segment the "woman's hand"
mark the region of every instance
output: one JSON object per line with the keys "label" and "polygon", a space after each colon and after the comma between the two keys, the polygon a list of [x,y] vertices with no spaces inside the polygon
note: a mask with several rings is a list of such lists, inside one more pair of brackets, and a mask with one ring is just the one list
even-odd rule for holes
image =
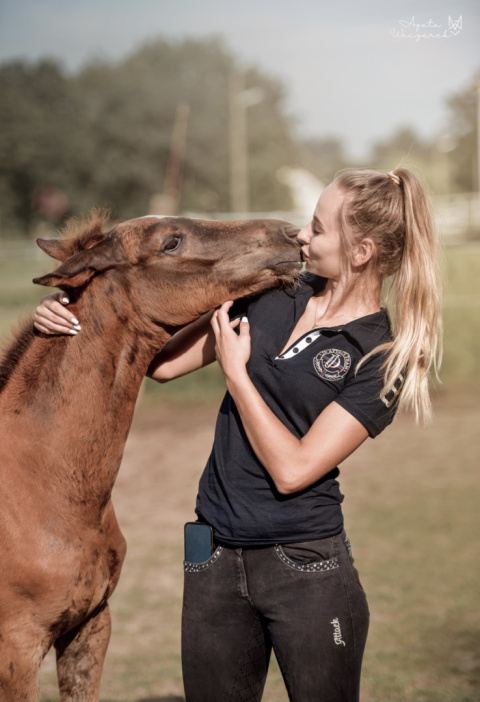
{"label": "woman's hand", "polygon": [[[237,320],[230,322],[228,311],[234,303],[230,301],[223,304],[213,315],[211,323],[215,336],[215,351],[217,360],[222,369],[228,385],[229,380],[233,378],[238,379],[241,374],[246,372],[246,364],[249,359],[251,350],[251,342],[249,330],[249,326],[247,318],[243,317],[241,321]],[[240,324],[240,333],[237,335],[234,330]]]}
{"label": "woman's hand", "polygon": [[81,329],[80,325],[77,319],[63,306],[69,303],[69,299],[67,294],[62,292],[47,295],[43,297],[40,304],[36,309],[34,319],[34,325],[36,329],[46,334],[77,334]]}

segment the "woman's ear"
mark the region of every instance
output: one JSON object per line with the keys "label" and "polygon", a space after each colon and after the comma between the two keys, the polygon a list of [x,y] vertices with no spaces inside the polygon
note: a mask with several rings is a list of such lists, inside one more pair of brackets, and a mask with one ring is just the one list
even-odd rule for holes
{"label": "woman's ear", "polygon": [[372,239],[368,238],[365,238],[354,248],[352,258],[352,262],[355,267],[363,266],[369,262],[374,256],[376,247]]}

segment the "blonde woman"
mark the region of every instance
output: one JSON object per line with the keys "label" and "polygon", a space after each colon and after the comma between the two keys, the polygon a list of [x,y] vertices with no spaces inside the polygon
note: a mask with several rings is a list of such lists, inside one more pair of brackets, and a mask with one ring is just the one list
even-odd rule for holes
{"label": "blonde woman", "polygon": [[[437,270],[437,244],[425,189],[412,169],[398,168],[392,173],[364,170],[342,172],[322,193],[312,220],[299,234],[307,275],[297,290],[274,290],[259,297],[225,305],[178,333],[152,363],[148,374],[162,383],[218,359],[228,388],[219,413],[212,452],[200,482],[196,511],[198,521],[211,527],[215,543],[202,562],[186,562],[183,623],[183,667],[187,702],[260,701],[273,647],[290,697],[295,702],[353,702],[359,699],[360,674],[369,621],[368,605],[343,527],[338,465],[368,438],[377,436],[392,421],[397,408],[412,408],[418,418],[431,419],[427,374],[437,369],[440,352],[440,285]],[[36,322],[40,331],[70,331],[75,325],[55,295],[47,297],[37,311]],[[382,286],[388,277],[393,285],[393,324],[382,302]]]}

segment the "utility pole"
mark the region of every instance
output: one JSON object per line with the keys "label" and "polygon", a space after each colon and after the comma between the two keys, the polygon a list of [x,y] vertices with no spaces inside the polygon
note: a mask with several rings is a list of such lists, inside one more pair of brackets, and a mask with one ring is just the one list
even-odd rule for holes
{"label": "utility pole", "polygon": [[247,151],[246,106],[243,98],[244,88],[244,78],[242,73],[231,72],[229,83],[230,138],[230,176],[231,210],[235,212],[246,213],[249,209],[248,161]]}
{"label": "utility pole", "polygon": [[477,190],[480,194],[480,76],[477,80],[475,88],[476,88],[477,104],[477,166],[476,170]]}
{"label": "utility pole", "polygon": [[231,72],[229,82],[230,141],[230,177],[231,211],[241,213],[248,213],[250,208],[250,197],[248,157],[247,118],[247,108],[255,105],[263,101],[265,97],[265,91],[259,87],[252,87],[245,89],[244,77],[242,73]]}
{"label": "utility pole", "polygon": [[150,207],[151,212],[156,214],[173,215],[177,215],[180,199],[182,174],[186,143],[187,127],[190,108],[187,103],[182,103],[177,106],[169,156],[165,178],[163,193],[152,196]]}

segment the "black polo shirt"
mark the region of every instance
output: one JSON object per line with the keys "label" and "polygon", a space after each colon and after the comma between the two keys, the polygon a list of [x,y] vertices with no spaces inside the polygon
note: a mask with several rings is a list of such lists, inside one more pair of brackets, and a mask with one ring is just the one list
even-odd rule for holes
{"label": "black polo shirt", "polygon": [[[362,365],[356,375],[354,371],[361,358],[378,345],[391,339],[390,323],[386,309],[334,328],[318,328],[306,334],[280,355],[311,295],[321,289],[326,280],[313,276],[307,276],[295,291],[274,290],[255,298],[238,301],[232,309],[231,318],[246,314],[249,320],[252,345],[247,369],[250,378],[269,408],[298,439],[304,436],[323,409],[334,400],[365,426],[371,437],[377,436],[393,419],[397,403],[379,399],[383,385],[382,354],[377,354]],[[282,495],[276,489],[273,481],[256,456],[249,442],[233,399],[227,391],[217,419],[213,448],[200,482],[196,512],[199,519],[213,525],[216,541],[239,546],[260,546],[325,538],[340,533],[343,527],[341,504],[343,498],[337,480],[340,471],[336,468],[305,489],[292,495]]]}

